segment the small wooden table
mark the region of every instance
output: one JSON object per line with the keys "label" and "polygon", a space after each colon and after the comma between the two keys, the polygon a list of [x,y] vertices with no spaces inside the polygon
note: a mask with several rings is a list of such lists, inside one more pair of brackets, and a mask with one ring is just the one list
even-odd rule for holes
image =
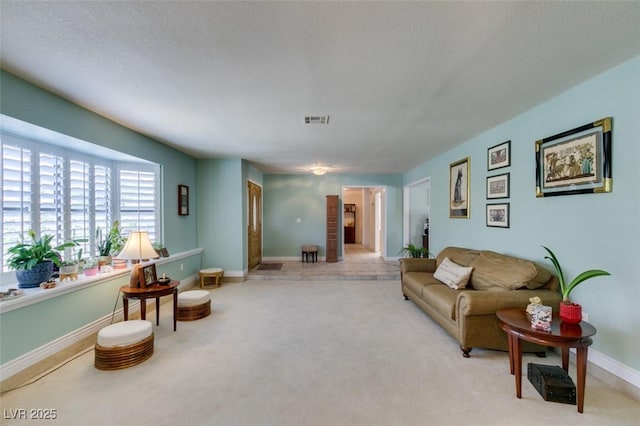
{"label": "small wooden table", "polygon": [[146,320],[146,299],[155,298],[156,302],[156,322],[159,326],[159,319],[160,305],[159,301],[160,297],[173,294],[173,325],[174,331],[176,331],[177,323],[177,306],[178,286],[180,282],[176,280],[172,280],[168,285],[163,285],[157,284],[143,288],[137,288],[126,286],[122,286],[120,289],[123,295],[124,321],[128,320],[128,303],[129,299],[140,300],[140,315],[142,320]]}
{"label": "small wooden table", "polygon": [[502,329],[507,333],[508,339],[510,366],[511,375],[515,375],[516,385],[516,397],[521,399],[522,359],[522,340],[540,344],[546,346],[560,347],[562,351],[562,367],[568,373],[569,355],[569,348],[576,348],[577,396],[577,412],[583,412],[588,347],[592,344],[591,336],[596,335],[596,328],[584,321],[575,325],[564,323],[554,315],[550,331],[537,330],[533,329],[524,309],[520,308],[498,310],[496,314],[501,323]]}

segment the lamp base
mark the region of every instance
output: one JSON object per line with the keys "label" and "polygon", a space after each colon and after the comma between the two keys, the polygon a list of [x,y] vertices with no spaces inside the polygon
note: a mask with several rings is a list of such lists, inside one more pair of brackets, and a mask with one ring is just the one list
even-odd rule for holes
{"label": "lamp base", "polygon": [[129,287],[136,288],[140,287],[140,275],[141,265],[142,264],[138,263],[132,265]]}

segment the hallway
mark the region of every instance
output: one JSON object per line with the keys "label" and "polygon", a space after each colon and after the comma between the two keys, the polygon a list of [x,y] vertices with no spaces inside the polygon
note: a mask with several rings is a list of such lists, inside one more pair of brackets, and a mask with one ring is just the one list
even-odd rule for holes
{"label": "hallway", "polygon": [[[321,261],[314,263],[304,263],[300,261],[281,261],[282,268],[278,270],[259,270],[255,268],[250,271],[247,278],[251,280],[307,280],[311,281],[326,280],[400,280],[399,261],[385,261],[377,254],[370,251],[360,244],[344,244],[345,257],[336,263],[328,263]],[[268,264],[277,262],[264,262]]]}

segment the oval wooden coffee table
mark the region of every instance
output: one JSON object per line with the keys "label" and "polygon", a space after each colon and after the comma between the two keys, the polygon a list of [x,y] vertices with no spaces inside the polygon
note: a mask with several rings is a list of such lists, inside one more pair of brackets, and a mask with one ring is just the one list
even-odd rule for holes
{"label": "oval wooden coffee table", "polygon": [[496,314],[501,323],[502,329],[507,333],[508,339],[510,366],[511,375],[515,375],[516,385],[516,397],[521,399],[522,359],[522,340],[540,344],[546,346],[560,347],[562,351],[562,368],[568,372],[569,358],[569,348],[576,348],[577,400],[577,412],[583,412],[588,347],[592,344],[591,336],[596,335],[596,328],[584,321],[575,325],[564,323],[554,315],[550,331],[537,330],[533,329],[524,309],[520,308],[498,310]]}

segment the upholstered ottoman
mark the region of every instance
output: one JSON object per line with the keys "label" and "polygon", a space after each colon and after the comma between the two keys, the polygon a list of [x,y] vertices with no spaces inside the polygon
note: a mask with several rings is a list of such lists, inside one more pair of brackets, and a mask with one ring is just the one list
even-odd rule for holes
{"label": "upholstered ottoman", "polygon": [[152,331],[152,323],[145,320],[131,320],[110,325],[102,329],[98,332],[97,341],[95,345],[95,360],[94,364],[97,369],[104,370],[112,370],[126,368],[141,363],[152,356],[154,348],[154,335]]}
{"label": "upholstered ottoman", "polygon": [[207,279],[212,280],[212,287],[221,287],[224,274],[224,270],[221,268],[208,268],[199,271],[200,283],[201,288],[207,288],[207,282],[206,284]]}
{"label": "upholstered ottoman", "polygon": [[311,262],[315,263],[317,260],[318,249],[316,245],[303,245],[302,247],[301,245],[302,258],[302,262],[309,262],[309,257],[311,258]]}
{"label": "upholstered ottoman", "polygon": [[211,313],[211,296],[209,292],[204,290],[190,290],[178,294],[177,320],[182,321],[191,321],[206,317]]}

